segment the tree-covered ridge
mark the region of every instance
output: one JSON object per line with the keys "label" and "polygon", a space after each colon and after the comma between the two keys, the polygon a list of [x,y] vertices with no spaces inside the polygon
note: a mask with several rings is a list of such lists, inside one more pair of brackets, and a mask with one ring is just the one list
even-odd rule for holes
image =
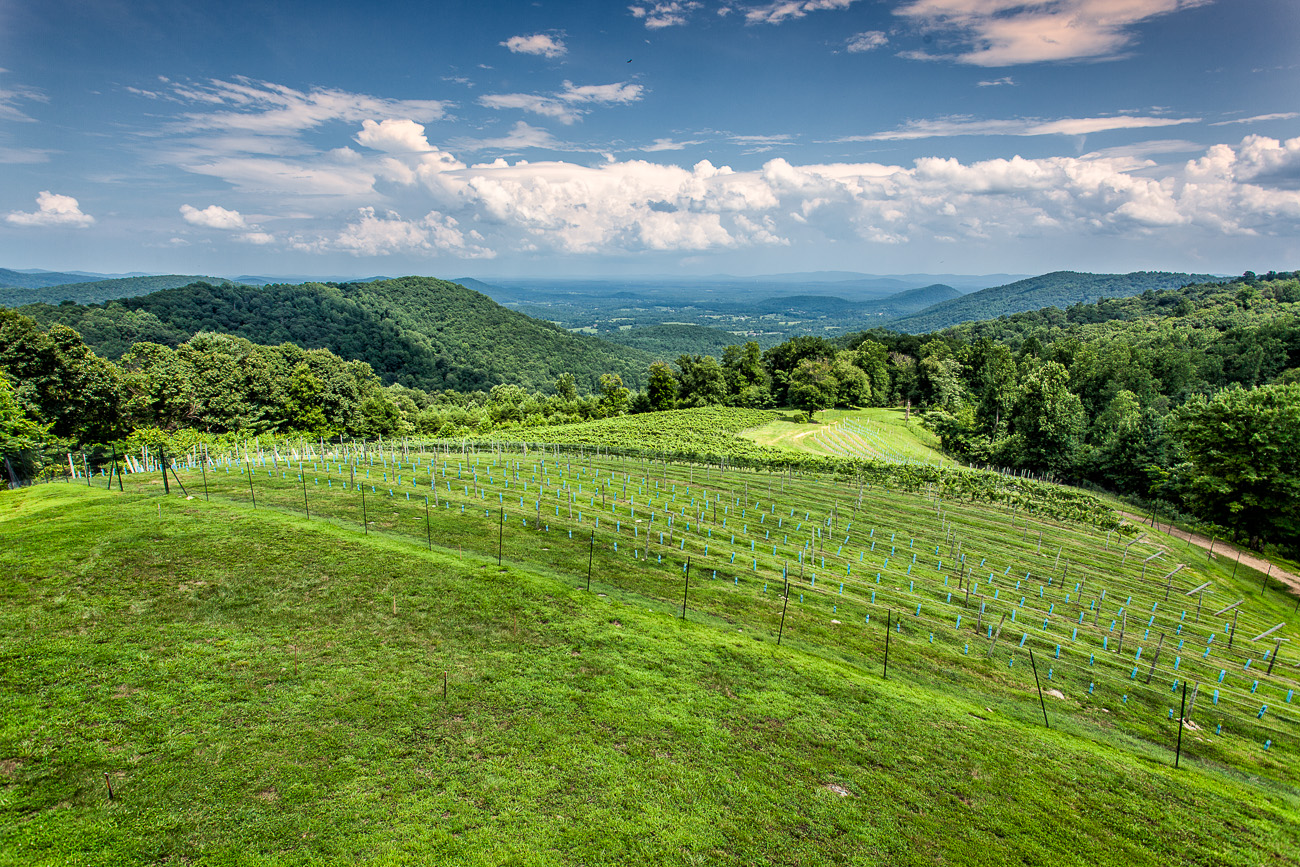
{"label": "tree-covered ridge", "polygon": [[1135,272],[1127,274],[1096,274],[1060,271],[986,289],[934,305],[915,314],[896,319],[888,324],[894,330],[917,334],[931,332],[965,322],[991,319],[1026,311],[1049,307],[1062,308],[1100,298],[1114,298],[1136,295],[1149,290],[1175,289],[1185,285],[1215,280],[1214,275],[1161,272]]}
{"label": "tree-covered ridge", "polygon": [[608,342],[630,347],[652,355],[657,360],[667,361],[688,353],[721,354],[726,347],[736,343],[736,336],[724,330],[695,325],[664,324],[605,334],[602,339]]}
{"label": "tree-covered ridge", "polygon": [[61,284],[77,283],[89,279],[84,275],[66,272],[37,271],[33,272],[12,270],[7,268],[0,268],[0,287],[7,288],[21,288],[26,289],[57,286]]}
{"label": "tree-covered ridge", "polygon": [[66,282],[48,286],[43,284],[28,287],[20,284],[10,288],[0,288],[0,306],[15,307],[33,304],[60,304],[66,302],[81,304],[95,304],[117,299],[139,296],[158,291],[187,285],[201,281],[210,281],[214,278],[191,275],[157,275],[85,281]]}
{"label": "tree-covered ridge", "polygon": [[289,341],[307,349],[325,348],[343,357],[367,362],[383,382],[427,390],[472,391],[510,382],[532,389],[549,387],[561,374],[572,373],[581,392],[597,391],[601,374],[612,372],[637,385],[651,357],[636,350],[577,335],[502,307],[479,293],[433,278],[413,277],[364,283],[249,286],[201,282],[98,305],[36,305],[21,310],[44,325],[60,323],[79,331],[94,350],[107,357],[120,357],[139,339],[175,346],[197,333],[214,332],[241,336],[257,344],[276,345]]}

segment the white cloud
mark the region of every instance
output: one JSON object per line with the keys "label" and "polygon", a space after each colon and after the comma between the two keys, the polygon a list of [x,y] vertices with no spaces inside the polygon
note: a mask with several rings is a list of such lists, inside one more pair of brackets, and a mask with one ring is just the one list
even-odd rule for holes
{"label": "white cloud", "polygon": [[201,210],[184,203],[180,208],[180,212],[186,222],[202,227],[225,230],[233,230],[247,228],[244,218],[238,211],[226,209],[216,205],[211,205]]}
{"label": "white cloud", "polygon": [[82,212],[77,199],[70,196],[55,194],[49,191],[41,191],[37,197],[37,210],[33,212],[14,211],[6,215],[6,221],[14,225],[28,227],[68,227],[83,228],[88,227],[95,222],[93,217]]}
{"label": "white cloud", "polygon": [[370,119],[364,120],[362,129],[354,138],[361,145],[386,152],[401,153],[429,152],[433,150],[425,135],[425,127],[407,118],[396,119],[390,118],[377,123]]}
{"label": "white cloud", "polygon": [[527,148],[568,149],[566,145],[558,140],[547,130],[532,126],[524,121],[517,121],[506,135],[494,138],[478,139],[458,139],[451,144],[459,149],[472,150],[492,149],[501,150],[519,150]]}
{"label": "white cloud", "polygon": [[[0,87],[0,120],[14,122],[35,122],[33,118],[28,115],[19,107],[22,102],[37,102],[46,103],[50,100],[43,91],[22,85],[15,85],[8,87]],[[6,73],[10,70],[0,68],[0,74]]]}
{"label": "white cloud", "polygon": [[681,150],[689,146],[697,146],[704,143],[703,141],[695,140],[679,142],[668,138],[656,138],[652,144],[643,146],[638,150],[649,153],[651,152],[672,151]]}
{"label": "white cloud", "polygon": [[46,149],[24,148],[15,148],[0,146],[0,164],[33,164],[49,162],[50,156],[54,151]]}
{"label": "white cloud", "polygon": [[358,218],[332,237],[310,239],[296,238],[293,245],[298,249],[311,252],[343,251],[356,256],[377,256],[398,253],[446,253],[462,258],[494,258],[494,251],[472,242],[482,238],[475,232],[463,233],[456,220],[432,210],[421,220],[407,221],[391,211],[377,217],[374,207],[365,207],[358,210]]}
{"label": "white cloud", "polygon": [[1236,124],[1264,122],[1278,120],[1288,120],[1300,117],[1300,112],[1280,112],[1276,113],[1263,114],[1250,117],[1217,122],[1210,124],[1213,126],[1222,126]]}
{"label": "white cloud", "polygon": [[761,23],[780,24],[788,20],[803,18],[811,12],[827,10],[847,9],[856,0],[777,0],[763,5],[747,9],[745,13],[747,23]]}
{"label": "white cloud", "polygon": [[1016,136],[1062,135],[1079,136],[1110,130],[1156,128],[1200,122],[1201,118],[1170,118],[1121,115],[1110,117],[1086,118],[1064,118],[1052,120],[1029,118],[1007,119],[979,119],[963,116],[911,121],[896,129],[862,136],[847,137],[841,141],[886,141],[974,135],[987,136],[997,135]]}
{"label": "white cloud", "polygon": [[214,80],[199,84],[173,84],[171,94],[174,99],[200,105],[210,110],[187,113],[179,126],[184,131],[226,130],[256,135],[285,136],[317,128],[329,122],[360,123],[368,119],[411,119],[424,122],[438,120],[445,115],[449,103],[433,100],[399,100],[373,97],[329,88],[316,88],[304,91],[277,84],[236,77],[233,81]]}
{"label": "white cloud", "polygon": [[866,31],[854,35],[847,40],[846,46],[849,53],[864,53],[880,48],[888,44],[888,37],[883,31]]}
{"label": "white cloud", "polygon": [[969,47],[954,54],[939,55],[911,52],[904,54],[915,59],[948,59],[967,64],[992,67],[1038,62],[1112,58],[1120,55],[1134,41],[1133,26],[1149,19],[1206,4],[1213,0],[911,0],[895,10],[895,14],[909,18],[925,30],[949,32]]}
{"label": "white cloud", "polygon": [[534,34],[528,36],[516,35],[499,44],[514,53],[544,56],[549,59],[554,59],[567,54],[567,47],[561,39],[545,34]]}
{"label": "white cloud", "polygon": [[[904,165],[873,163],[796,164],[780,157],[743,171],[704,161],[684,166],[653,162],[649,154],[669,153],[696,143],[664,138],[643,146],[641,158],[531,161],[498,159],[469,165],[454,157],[482,149],[572,148],[545,131],[519,120],[502,136],[440,142],[415,114],[379,114],[361,117],[348,128],[353,144],[321,152],[306,135],[221,131],[171,139],[157,154],[159,161],[223,181],[241,212],[295,215],[295,233],[269,232],[231,209],[228,240],[325,253],[481,257],[516,251],[536,255],[625,255],[647,251],[700,253],[787,244],[923,244],[942,237],[955,244],[1083,243],[1088,237],[1146,239],[1174,248],[1251,236],[1300,237],[1300,139],[1285,141],[1256,136],[1206,149],[1184,142],[1149,142],[1080,156],[963,162],[934,156]],[[1095,118],[932,119],[872,135],[872,140],[960,135],[1084,135],[1105,130],[1173,127],[1196,119],[1163,117],[1148,113]],[[625,82],[587,86],[567,82],[553,93],[512,95],[578,113],[642,99],[641,85]],[[740,135],[708,129],[696,135],[743,146],[788,150],[796,135]],[[215,221],[222,213],[191,205],[197,219]],[[222,96],[207,109],[218,114],[232,110]],[[32,222],[30,215],[10,215],[9,223]]]}
{"label": "white cloud", "polygon": [[[1219,146],[1181,170],[1130,157],[1011,158],[964,163],[954,159],[924,158],[908,166],[873,164],[794,165],[783,159],[771,159],[759,170],[739,172],[703,161],[688,169],[636,160],[585,166],[564,162],[495,162],[441,175],[428,186],[440,213],[453,214],[464,224],[471,220],[493,240],[490,246],[578,255],[619,254],[640,251],[706,251],[790,243],[812,237],[889,245],[943,236],[954,241],[1125,235],[1131,237],[1174,230],[1214,235],[1293,234],[1300,226],[1300,193],[1287,188],[1294,168],[1300,165],[1300,139],[1285,143],[1252,136],[1237,147]],[[1182,245],[1191,234],[1171,239]]]}
{"label": "white cloud", "polygon": [[628,6],[629,12],[636,18],[643,20],[646,28],[652,30],[684,25],[691,13],[700,8],[702,4],[693,0],[670,0],[670,2],[659,2],[652,4]]}
{"label": "white cloud", "polygon": [[604,85],[594,85],[574,86],[570,81],[564,81],[562,91],[557,95],[559,99],[572,103],[596,103],[609,104],[634,102],[640,99],[644,89],[640,84],[616,83]]}
{"label": "white cloud", "polygon": [[620,83],[576,86],[566,80],[561,91],[551,94],[488,94],[479,98],[480,105],[495,109],[515,109],[554,118],[567,125],[575,122],[590,110],[581,106],[624,104],[640,100],[645,89],[640,84]]}
{"label": "white cloud", "polygon": [[1004,76],[996,79],[977,81],[977,87],[1013,86],[1017,84],[1011,76]]}

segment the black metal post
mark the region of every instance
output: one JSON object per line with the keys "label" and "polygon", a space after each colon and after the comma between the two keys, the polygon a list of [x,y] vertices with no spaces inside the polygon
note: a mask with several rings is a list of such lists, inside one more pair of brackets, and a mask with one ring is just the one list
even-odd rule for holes
{"label": "black metal post", "polygon": [[256,502],[252,479],[253,472],[252,471],[252,466],[246,462],[247,475],[253,507],[256,508]]}
{"label": "black metal post", "polygon": [[1037,674],[1035,659],[1031,649],[1029,653],[1031,660],[1031,667],[1032,667],[1040,700],[1040,705],[1042,709],[1045,727],[1050,729],[1045,708],[1045,703],[1041,688],[1041,683]]}
{"label": "black metal post", "polygon": [[685,619],[686,614],[687,600],[689,589],[689,576],[691,560],[688,556],[685,574],[685,586],[683,598],[681,619]]}
{"label": "black metal post", "polygon": [[890,633],[892,630],[892,610],[887,611],[886,628],[886,637],[883,674],[881,679],[887,679],[888,662],[890,639]]}
{"label": "black metal post", "polygon": [[1184,679],[1182,694],[1182,701],[1178,723],[1178,733],[1176,751],[1175,766],[1176,770],[1179,766],[1181,751],[1181,739],[1183,727],[1183,723],[1186,707],[1186,697],[1187,683]]}
{"label": "black metal post", "polygon": [[587,576],[587,584],[586,589],[590,592],[590,587],[592,572],[592,568],[594,557],[594,530],[592,530],[590,538],[589,555],[589,562]]}
{"label": "black metal post", "polygon": [[205,497],[205,501],[210,501],[207,479],[206,478],[206,453],[200,463],[201,468],[203,475],[203,480]]}
{"label": "black metal post", "polygon": [[307,519],[310,519],[310,514],[308,500],[307,489],[305,481],[305,471],[300,461],[300,477],[302,481],[304,500],[304,507]]}
{"label": "black metal post", "polygon": [[787,577],[785,581],[782,613],[778,636],[778,647],[781,644],[783,633],[784,622],[789,599],[789,583]]}
{"label": "black metal post", "polygon": [[165,451],[161,445],[158,450],[164,485],[165,494],[169,496],[170,490],[167,475],[167,465],[165,455]]}
{"label": "black metal post", "polygon": [[426,533],[428,550],[431,550],[431,526],[429,510],[429,505],[427,497],[425,503],[426,509]]}
{"label": "black metal post", "polygon": [[503,546],[504,516],[504,507],[500,510],[499,533],[498,558],[498,566],[502,564]]}

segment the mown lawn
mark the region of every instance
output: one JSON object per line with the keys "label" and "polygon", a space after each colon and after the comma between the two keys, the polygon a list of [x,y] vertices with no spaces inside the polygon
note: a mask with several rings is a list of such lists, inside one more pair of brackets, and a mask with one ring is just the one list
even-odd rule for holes
{"label": "mown lawn", "polygon": [[1007,863],[1246,864],[1295,862],[1300,832],[1300,795],[1294,787],[1191,762],[1175,772],[1163,750],[1050,730],[910,674],[888,679],[710,622],[678,619],[676,607],[615,590],[583,591],[584,576],[534,571],[303,518],[264,508],[53,485],[0,495],[0,686],[0,862],[19,864],[291,864],[330,863],[603,864],[1003,864]]}

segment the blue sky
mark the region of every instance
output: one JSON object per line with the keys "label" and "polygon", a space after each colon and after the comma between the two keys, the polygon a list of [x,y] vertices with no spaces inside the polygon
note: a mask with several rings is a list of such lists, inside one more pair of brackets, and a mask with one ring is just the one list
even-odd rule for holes
{"label": "blue sky", "polygon": [[234,274],[525,276],[750,273],[839,269],[876,273],[1178,270],[1227,272],[1300,268],[1300,4],[1290,0],[695,0],[622,3],[590,2],[253,3],[158,0],[0,0],[0,267]]}

